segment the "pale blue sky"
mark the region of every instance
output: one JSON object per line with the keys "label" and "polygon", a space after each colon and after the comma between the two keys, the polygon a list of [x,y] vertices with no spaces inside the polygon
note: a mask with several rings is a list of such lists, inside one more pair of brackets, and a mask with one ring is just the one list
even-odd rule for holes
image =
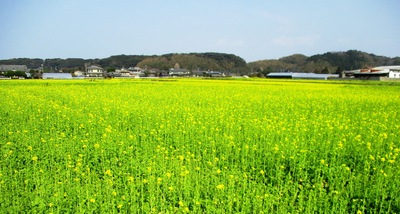
{"label": "pale blue sky", "polygon": [[0,59],[27,57],[32,58],[103,58],[118,54],[135,55],[147,55],[173,53],[206,52],[232,53],[244,58],[247,62],[266,59],[275,59],[300,52],[308,56],[333,51],[345,51],[353,49],[391,57],[400,56],[400,4],[398,0],[280,0],[152,0],[0,0]]}

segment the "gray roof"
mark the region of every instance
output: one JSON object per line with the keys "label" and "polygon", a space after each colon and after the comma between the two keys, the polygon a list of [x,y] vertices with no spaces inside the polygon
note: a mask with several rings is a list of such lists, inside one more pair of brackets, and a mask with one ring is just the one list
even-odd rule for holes
{"label": "gray roof", "polygon": [[28,69],[26,65],[0,65],[0,71],[28,71]]}
{"label": "gray roof", "polygon": [[292,78],[303,79],[326,79],[330,77],[339,77],[339,75],[335,74],[323,74],[307,73],[294,73],[292,76]]}
{"label": "gray roof", "polygon": [[339,77],[339,75],[335,74],[324,74],[306,73],[299,73],[287,72],[283,72],[281,73],[270,73],[266,76],[269,77],[276,78],[278,77],[283,78],[283,77],[287,78],[300,79],[326,79],[330,77]]}
{"label": "gray roof", "polygon": [[293,74],[292,72],[279,72],[275,73],[270,73],[266,76],[269,77],[284,77],[291,78]]}
{"label": "gray roof", "polygon": [[72,79],[72,75],[69,73],[43,73],[42,76],[43,79]]}
{"label": "gray roof", "polygon": [[104,68],[97,66],[90,66],[89,65],[88,70],[101,70]]}

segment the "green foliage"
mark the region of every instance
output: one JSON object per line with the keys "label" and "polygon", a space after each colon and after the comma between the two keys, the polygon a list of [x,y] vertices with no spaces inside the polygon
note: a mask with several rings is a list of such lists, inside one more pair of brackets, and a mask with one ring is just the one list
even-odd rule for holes
{"label": "green foliage", "polygon": [[36,69],[41,67],[41,64],[43,64],[43,59],[39,59],[21,58],[14,58],[16,59],[12,59],[0,60],[0,65],[25,65],[29,68],[32,69]]}
{"label": "green foliage", "polygon": [[110,72],[115,72],[116,69],[114,68],[108,68],[105,70],[109,73]]}
{"label": "green foliage", "polygon": [[246,67],[246,62],[241,58],[232,54],[216,53],[192,53],[188,54],[167,54],[159,56],[129,55],[117,55],[102,59],[84,59],[74,58],[62,59],[58,58],[42,60],[32,59],[23,59],[1,60],[0,64],[17,64],[26,65],[30,68],[39,68],[43,64],[45,71],[62,70],[66,70],[70,71],[79,70],[84,70],[85,63],[90,64],[95,64],[105,68],[118,68],[125,67],[125,68],[137,66],[144,68],[156,68],[162,70],[167,70],[172,67],[177,63],[184,69],[193,70],[206,70],[229,71],[233,71],[243,69]]}
{"label": "green foliage", "polygon": [[159,79],[155,80],[134,80],[0,81],[0,110],[0,213],[291,213],[400,213],[400,178],[399,173],[400,137],[398,133],[400,126],[398,93],[400,85],[391,83],[340,82],[278,81],[255,79],[229,80]]}
{"label": "green foliage", "polygon": [[24,77],[26,78],[27,76],[25,72],[23,71],[6,71],[2,73],[4,74],[3,75],[6,77]]}
{"label": "green foliage", "polygon": [[254,69],[263,71],[266,70],[271,70],[274,72],[285,71],[287,70],[297,72],[333,73],[343,70],[351,70],[369,67],[388,65],[399,65],[400,63],[399,57],[395,58],[391,58],[382,56],[376,56],[376,55],[354,50],[350,50],[346,52],[328,52],[323,54],[319,54],[308,57],[300,54],[296,54],[281,58],[278,60],[264,60],[248,63],[249,67]]}
{"label": "green foliage", "polygon": [[200,70],[205,71],[209,70],[220,71],[230,71],[246,67],[246,62],[241,58],[231,54],[215,53],[191,53],[189,54],[166,54],[161,56],[157,56],[149,57],[141,61],[138,65],[140,67],[146,67],[157,68],[163,70],[173,68],[177,62],[180,66],[182,68],[190,70]]}
{"label": "green foliage", "polygon": [[305,63],[307,59],[307,56],[300,54],[292,54],[294,55],[287,56],[279,59],[279,61],[280,61],[290,64],[296,64],[300,65]]}
{"label": "green foliage", "polygon": [[56,69],[61,70],[59,69],[78,68],[82,68],[79,70],[83,70],[85,62],[85,59],[73,58],[64,59],[57,58],[53,59],[46,59],[45,62],[44,66],[47,68],[50,68],[54,70]]}
{"label": "green foliage", "polygon": [[308,57],[301,54],[295,54],[278,59],[268,60],[262,60],[248,63],[238,56],[232,54],[208,52],[204,53],[173,53],[161,55],[145,56],[147,55],[117,55],[101,59],[86,59],[74,58],[62,59],[58,58],[42,60],[43,59],[33,59],[23,58],[4,60],[0,60],[0,64],[25,65],[30,69],[39,69],[43,63],[45,72],[60,70],[71,72],[77,70],[84,70],[86,64],[98,65],[104,68],[112,68],[131,67],[138,66],[142,68],[154,68],[162,70],[167,70],[174,67],[177,62],[182,69],[208,71],[206,70],[222,71],[228,71],[232,73],[243,74],[254,72],[265,74],[272,72],[290,71],[297,72],[336,73],[339,71],[357,69],[369,67],[388,65],[400,65],[400,57],[391,58],[367,53],[355,50],[350,50],[345,52],[329,52]]}
{"label": "green foliage", "polygon": [[108,67],[119,68],[123,67],[127,68],[136,66],[139,62],[146,58],[146,56],[128,55],[116,55],[107,58],[96,60],[92,60],[91,63],[100,65],[102,67]]}

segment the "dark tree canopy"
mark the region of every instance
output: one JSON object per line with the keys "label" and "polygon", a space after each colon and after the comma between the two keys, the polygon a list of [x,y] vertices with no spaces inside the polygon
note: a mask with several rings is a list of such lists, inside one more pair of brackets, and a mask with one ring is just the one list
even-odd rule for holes
{"label": "dark tree canopy", "polygon": [[114,70],[124,67],[126,68],[138,66],[142,68],[153,68],[161,70],[167,70],[174,67],[178,63],[181,69],[206,71],[210,70],[217,71],[227,71],[244,74],[255,73],[264,73],[290,71],[299,72],[334,73],[345,70],[351,70],[369,67],[400,64],[400,57],[393,58],[371,54],[355,50],[350,50],[345,52],[329,52],[308,57],[301,54],[295,54],[278,59],[268,60],[262,60],[248,63],[240,57],[232,54],[210,52],[200,53],[173,53],[161,55],[116,55],[101,59],[90,59],[72,58],[62,59],[58,58],[48,59],[40,59],[18,58],[14,59],[0,60],[0,65],[25,65],[30,69],[38,70],[43,65],[45,72],[54,71],[72,72],[78,70],[84,70],[86,65],[97,65],[102,67],[107,70]]}
{"label": "dark tree canopy", "polygon": [[351,50],[344,52],[326,52],[328,53],[314,55],[309,57],[299,54],[284,57],[278,60],[264,60],[248,63],[248,67],[251,69],[264,71],[267,70],[274,72],[285,71],[306,72],[327,73],[337,73],[338,71],[349,70],[353,70],[367,67],[371,67],[389,65],[399,65],[400,63],[399,57],[393,58],[382,56],[378,56],[355,50]]}

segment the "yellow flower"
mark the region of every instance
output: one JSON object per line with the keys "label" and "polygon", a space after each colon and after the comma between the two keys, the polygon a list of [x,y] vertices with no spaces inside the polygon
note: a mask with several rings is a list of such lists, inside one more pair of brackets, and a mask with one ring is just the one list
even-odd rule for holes
{"label": "yellow flower", "polygon": [[180,175],[181,176],[183,177],[189,174],[189,171],[187,170],[185,170],[181,172]]}
{"label": "yellow flower", "polygon": [[109,169],[105,171],[105,174],[109,176],[112,176],[112,171]]}
{"label": "yellow flower", "polygon": [[95,203],[95,199],[93,198],[92,197],[89,201],[93,203]]}
{"label": "yellow flower", "polygon": [[33,161],[37,161],[38,159],[38,157],[37,156],[33,156],[32,159]]}
{"label": "yellow flower", "polygon": [[220,184],[215,187],[220,190],[221,190],[225,188],[224,184]]}

